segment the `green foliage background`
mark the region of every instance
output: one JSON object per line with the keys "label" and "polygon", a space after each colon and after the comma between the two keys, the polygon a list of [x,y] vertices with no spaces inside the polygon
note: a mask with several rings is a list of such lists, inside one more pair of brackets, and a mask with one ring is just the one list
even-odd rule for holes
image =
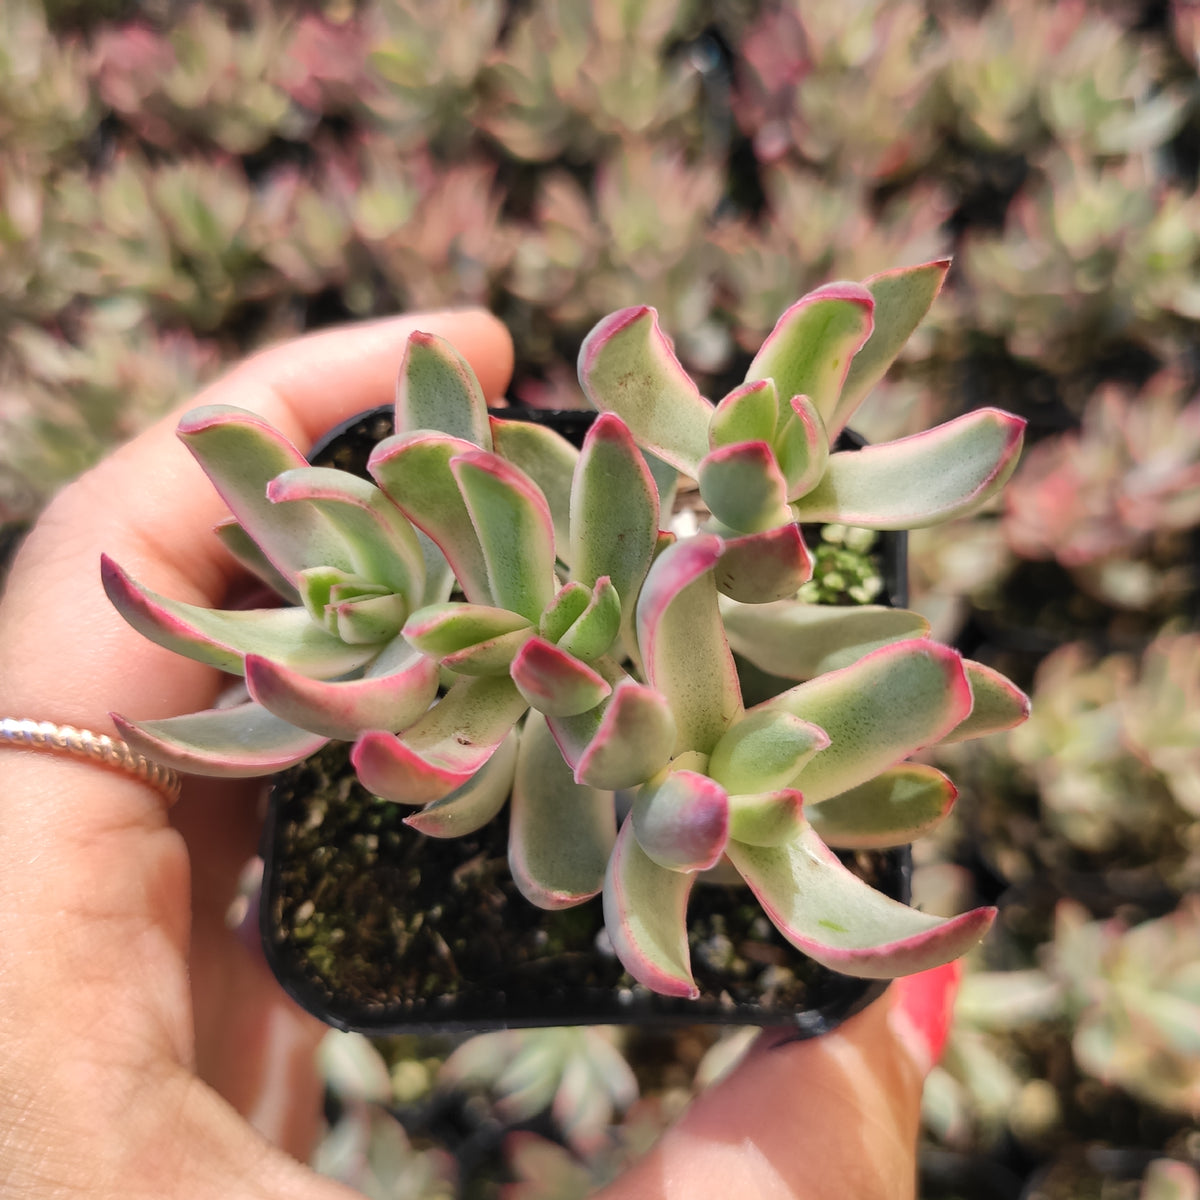
{"label": "green foliage background", "polygon": [[[653,303],[688,369],[719,396],[785,306],[815,284],[953,253],[948,289],[860,421],[868,437],[893,437],[989,402],[1028,417],[1031,447],[1002,510],[913,537],[914,600],[945,636],[1033,690],[1036,716],[1022,731],[945,756],[964,789],[955,820],[919,852],[918,896],[930,909],[998,902],[999,928],[971,965],[950,1052],[928,1086],[923,1194],[935,1197],[1200,1196],[1200,1075],[1200,644],[1196,560],[1200,542],[1200,209],[1199,10],[1185,1],[857,0],[836,4],[685,0],[333,0],[329,3],[7,0],[0,8],[0,547],[11,546],[54,489],[253,348],[327,324],[408,309],[469,302],[489,304],[512,328],[519,358],[513,400],[561,408],[583,403],[572,370],[579,341],[598,317],[623,304]],[[516,1196],[579,1195],[642,1144],[687,1094],[702,1050],[683,1037],[653,1070],[639,1068],[643,1100],[623,1117],[602,1082],[555,1106],[542,1134],[587,1128],[571,1159],[533,1132],[505,1144]],[[368,1190],[380,1195],[449,1195],[459,1169],[375,1111],[347,1131],[374,1146]],[[390,1047],[391,1081],[379,1096],[402,1108],[437,1090],[423,1050]],[[519,1125],[550,1104],[563,1055],[592,1052],[555,1043],[535,1105],[497,1110]],[[325,1166],[348,1175],[352,1169],[327,1145]]]}

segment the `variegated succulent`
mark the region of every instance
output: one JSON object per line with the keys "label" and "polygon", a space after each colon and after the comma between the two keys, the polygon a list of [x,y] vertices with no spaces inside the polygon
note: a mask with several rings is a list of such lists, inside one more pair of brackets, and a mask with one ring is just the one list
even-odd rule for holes
{"label": "variegated succulent", "polygon": [[[226,407],[194,410],[179,431],[234,513],[219,533],[243,563],[279,590],[291,606],[232,612],[206,611],[150,593],[106,559],[105,587],[125,618],[156,641],[245,678],[245,703],[168,720],[117,724],[136,748],[189,771],[227,776],[266,774],[304,758],[330,739],[349,740],[359,780],[382,800],[416,807],[407,824],[435,838],[469,834],[497,815],[509,797],[509,861],[518,889],[541,908],[566,908],[602,893],[606,927],[619,959],[638,983],[668,995],[694,996],[685,913],[696,882],[740,874],[788,941],[832,969],[875,979],[919,970],[963,953],[991,923],[988,908],[943,921],[882,896],[849,871],[829,848],[878,848],[904,843],[939,822],[956,798],[953,783],[933,767],[905,760],[922,747],[1008,728],[1027,714],[1026,698],[1002,676],[933,641],[919,614],[877,606],[828,607],[797,596],[813,568],[800,523],[821,522],[884,530],[926,525],[973,509],[998,491],[1017,460],[1023,422],[993,409],[971,413],[925,434],[859,450],[839,449],[838,434],[934,300],[949,264],[941,261],[816,290],[787,310],[751,365],[746,382],[715,406],[698,393],[648,308],[618,311],[595,327],[580,352],[580,383],[600,412],[579,450],[543,426],[490,415],[469,365],[441,338],[413,334],[400,367],[393,434],[372,451],[369,481],[307,462],[259,418]],[[676,471],[697,480],[705,507],[698,532],[671,532]],[[783,679],[779,693],[747,709],[738,673],[744,664]]]}

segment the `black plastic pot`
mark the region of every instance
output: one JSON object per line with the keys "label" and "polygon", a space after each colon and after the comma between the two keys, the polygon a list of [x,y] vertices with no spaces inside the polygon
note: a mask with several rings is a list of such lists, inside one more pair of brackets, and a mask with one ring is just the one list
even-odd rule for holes
{"label": "black plastic pot", "polygon": [[[887,983],[853,978],[828,970],[797,952],[770,924],[750,890],[739,884],[696,883],[687,912],[693,971],[702,995],[696,1001],[664,997],[633,982],[607,945],[600,899],[554,913],[535,908],[516,890],[507,867],[507,823],[497,819],[472,836],[448,840],[425,837],[402,823],[408,809],[375,799],[358,784],[349,765],[347,745],[337,743],[274,779],[261,848],[265,864],[260,920],[265,955],[284,988],[305,1008],[332,1026],[374,1035],[548,1025],[637,1023],[791,1025],[802,1038],[826,1032],[879,996]],[[391,430],[391,409],[366,415],[336,429],[313,451],[313,461],[363,473],[370,448]],[[910,897],[911,855],[907,848],[846,856],[848,864],[876,887],[903,902]],[[905,536],[887,535],[882,557],[889,604],[906,603]],[[507,409],[503,417],[543,421],[579,444],[595,414],[584,412],[552,413]]]}

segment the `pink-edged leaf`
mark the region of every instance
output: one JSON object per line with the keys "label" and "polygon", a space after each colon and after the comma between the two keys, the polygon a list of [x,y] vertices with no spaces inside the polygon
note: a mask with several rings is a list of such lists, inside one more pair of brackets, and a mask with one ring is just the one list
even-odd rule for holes
{"label": "pink-edged leaf", "polygon": [[569,516],[572,482],[579,452],[566,438],[548,427],[532,421],[499,419],[492,416],[491,425],[494,450],[530,478],[543,493],[551,512],[556,547],[559,558],[570,564],[570,531]]}
{"label": "pink-edged leaf", "polygon": [[500,812],[511,791],[517,754],[517,731],[512,730],[484,765],[463,785],[447,795],[405,818],[405,824],[428,836],[446,838],[463,836],[481,829]]}
{"label": "pink-edged leaf", "polygon": [[437,663],[410,648],[399,638],[382,652],[364,678],[331,682],[314,680],[266,659],[248,654],[245,663],[246,684],[252,699],[282,719],[298,727],[331,738],[350,741],[369,729],[397,732],[416,721],[434,700],[438,686]]}
{"label": "pink-edged leaf", "polygon": [[708,429],[709,445],[711,450],[738,443],[759,441],[773,443],[779,420],[779,401],[774,381],[770,379],[755,379],[734,389],[719,402],[713,412]]}
{"label": "pink-edged leaf", "polygon": [[438,659],[480,642],[511,632],[530,628],[530,623],[523,617],[506,609],[463,602],[445,602],[423,607],[410,615],[402,631],[404,637],[412,646],[428,656]]}
{"label": "pink-edged leaf", "polygon": [[554,644],[535,636],[526,641],[511,663],[511,676],[518,689],[533,708],[547,715],[560,716],[574,716],[595,707],[611,693],[611,685],[592,668]]}
{"label": "pink-edged leaf", "polygon": [[781,789],[767,792],[734,794],[729,796],[730,818],[730,838],[749,845],[760,846],[775,846],[800,835],[803,810],[803,794],[794,789]]}
{"label": "pink-edged leaf", "polygon": [[507,675],[519,651],[534,634],[531,626],[485,640],[442,657],[441,664],[447,669],[464,675]]}
{"label": "pink-edged leaf", "polygon": [[973,703],[970,715],[941,740],[943,744],[952,743],[983,736],[1013,728],[1026,720],[1030,716],[1031,704],[1029,697],[1001,673],[983,664],[970,660],[964,660],[968,682],[972,690]]}
{"label": "pink-edged leaf", "polygon": [[372,660],[378,647],[349,646],[314,623],[302,608],[238,610],[213,610],[166,598],[139,584],[106,555],[101,556],[101,574],[105,593],[126,621],[147,638],[187,657],[241,675],[246,653],[256,653],[313,677],[328,678],[347,673]]}
{"label": "pink-edged leaf", "polygon": [[979,908],[949,920],[925,914],[882,895],[848,870],[805,823],[801,836],[776,847],[757,847],[731,842],[727,854],[758,898],[769,918],[791,944],[830,969],[861,978],[890,978],[919,972],[959,958],[981,940],[995,917],[995,908]]}
{"label": "pink-edged leaf", "polygon": [[911,437],[831,455],[826,472],[815,488],[792,504],[797,518],[803,521],[830,521],[876,529],[913,529],[937,523],[974,511],[999,491],[1017,465],[1026,421],[995,408],[983,408]]}
{"label": "pink-edged leaf", "polygon": [[348,472],[322,467],[306,467],[286,471],[268,484],[267,497],[274,504],[310,504],[327,518],[343,538],[356,574],[387,587],[404,598],[411,609],[419,601],[425,582],[425,564],[414,529],[392,502],[370,482]]}
{"label": "pink-edged leaf", "polygon": [[694,875],[657,866],[645,853],[634,834],[632,819],[627,818],[619,831],[603,885],[603,904],[606,928],[618,958],[632,977],[644,986],[663,995],[695,998],[700,994],[692,977],[686,925],[687,903]]}
{"label": "pink-edged leaf", "polygon": [[862,282],[875,300],[874,327],[870,337],[853,359],[829,426],[830,439],[834,440],[849,421],[861,402],[889,368],[938,295],[950,266],[950,259],[940,259],[915,266],[886,271],[870,277]]}
{"label": "pink-edged leaf", "polygon": [[554,532],[549,507],[536,484],[515,467],[496,455],[480,451],[451,458],[450,468],[458,482],[478,538],[487,570],[490,590],[496,604],[536,622],[556,591]]}
{"label": "pink-edged leaf", "polygon": [[653,558],[659,527],[659,494],[651,472],[624,422],[618,416],[602,413],[587,434],[575,473],[570,512],[572,578],[592,587],[601,577],[608,577],[625,607],[625,627],[631,627],[634,602]]}
{"label": "pink-edged leaf", "polygon": [[708,448],[707,430],[713,410],[677,359],[670,344],[660,328],[655,309],[643,306],[620,310],[601,320],[586,337],[580,349],[578,368],[582,388],[597,411],[616,413],[629,427],[637,442],[677,469],[693,477]]}
{"label": "pink-edged leaf", "polygon": [[754,358],[746,375],[747,380],[773,378],[779,397],[808,396],[829,427],[852,359],[872,332],[874,301],[869,291],[858,283],[839,282],[827,284],[804,296],[784,312]]}
{"label": "pink-edged leaf", "polygon": [[736,443],[719,447],[708,454],[700,463],[697,477],[702,499],[717,519],[739,533],[757,533],[791,521],[786,504],[786,483],[770,446],[762,441]]}
{"label": "pink-edged leaf", "polygon": [[426,534],[442,551],[469,602],[480,604],[493,603],[486,565],[475,528],[449,461],[454,457],[477,450],[472,443],[440,433],[418,433],[386,438],[377,445],[368,461],[368,469],[384,493],[398,506],[411,523]]}
{"label": "pink-edged leaf", "polygon": [[767,792],[783,788],[792,781],[813,756],[827,748],[831,740],[823,729],[784,710],[761,708],[749,712],[732,724],[713,749],[708,762],[708,773],[731,793]]}
{"label": "pink-edged leaf", "polygon": [[867,654],[893,642],[929,636],[929,622],[917,612],[880,606],[834,606],[809,604],[790,598],[766,604],[739,604],[722,601],[721,610],[731,649],[760,669],[784,678],[806,680],[849,665]]}
{"label": "pink-edged leaf", "polygon": [[712,868],[721,858],[729,837],[730,822],[728,793],[714,779],[690,770],[672,770],[661,779],[644,784],[638,791],[630,814],[635,836],[648,857],[660,866],[673,871],[693,872]]}
{"label": "pink-edged leaf", "polygon": [[578,716],[548,719],[548,725],[564,758],[572,768],[577,782],[605,789],[617,789],[637,786],[659,772],[670,760],[676,740],[675,722],[666,699],[653,689],[626,677],[615,683],[610,697],[596,708]]}
{"label": "pink-edged leaf", "polygon": [[510,813],[508,858],[513,879],[522,894],[541,909],[558,909],[573,906],[597,894],[603,886],[606,866],[615,840],[616,826],[612,793],[576,783],[550,735],[544,717],[532,711],[522,731]]}
{"label": "pink-edged leaf", "polygon": [[619,632],[622,614],[621,602],[617,590],[607,576],[601,576],[596,582],[586,607],[563,633],[556,643],[563,650],[586,662],[591,662],[603,655],[610,649]]}
{"label": "pink-edged leaf", "polygon": [[799,395],[791,398],[788,404],[791,413],[785,411],[774,443],[780,467],[786,480],[787,500],[792,501],[814,488],[827,468],[830,450],[830,439],[820,415],[810,397]]}
{"label": "pink-edged leaf", "polygon": [[392,639],[399,633],[408,611],[408,605],[404,597],[394,594],[381,596],[364,596],[341,600],[331,596],[331,612],[338,637],[349,645],[377,646]]}
{"label": "pink-edged leaf", "polygon": [[567,631],[584,612],[592,602],[593,596],[592,590],[578,581],[571,581],[560,588],[551,602],[544,609],[538,624],[538,633],[547,640],[557,644]]}
{"label": "pink-edged leaf", "polygon": [[285,600],[293,604],[299,604],[299,594],[293,582],[286,578],[269,560],[258,545],[234,518],[230,517],[214,525],[214,532],[224,547],[239,564]]}
{"label": "pink-edged leaf", "polygon": [[408,338],[398,374],[395,404],[395,431],[400,434],[422,431],[437,431],[487,450],[493,449],[485,397],[471,366],[450,342],[434,334],[415,331]]}
{"label": "pink-edged leaf", "polygon": [[322,513],[306,505],[281,509],[269,502],[266,493],[269,482],[283,471],[307,466],[304,456],[278,431],[256,414],[227,405],[208,405],[191,410],[182,417],[176,432],[207,474],[241,526],[283,576],[292,582],[298,570],[323,563],[349,570],[353,566],[341,538]]}
{"label": "pink-edged leaf", "polygon": [[792,596],[812,577],[813,561],[797,522],[789,522],[760,533],[725,537],[721,554],[714,571],[716,586],[721,594],[734,600],[753,605],[765,604]]}
{"label": "pink-edged leaf", "polygon": [[328,742],[329,738],[292,726],[254,702],[152,721],[132,722],[117,714],[109,714],[122,738],[141,755],[186,773],[225,778],[247,778],[271,774],[308,758]]}
{"label": "pink-edged leaf", "polygon": [[707,754],[743,708],[735,666],[720,621],[713,570],[723,550],[721,539],[712,535],[700,535],[670,546],[654,561],[639,598],[636,611],[637,638],[649,684],[667,699],[676,721],[676,752],[695,749]]}
{"label": "pink-edged leaf", "polygon": [[813,828],[826,844],[844,849],[874,849],[905,845],[933,830],[950,812],[958,793],[950,779],[932,766],[915,763],[903,763],[854,788],[809,809],[808,816]]}
{"label": "pink-edged leaf", "polygon": [[462,678],[417,722],[404,731],[403,738],[380,731],[365,732],[358,740],[350,757],[363,785],[378,796],[401,804],[423,805],[439,799],[466,783],[491,756],[528,707],[508,677]]}
{"label": "pink-edged leaf", "polygon": [[960,655],[953,649],[923,638],[893,643],[868,654],[847,667],[821,675],[759,705],[749,713],[783,710],[821,727],[829,736],[831,744],[808,763],[790,784],[802,790],[809,806],[858,786],[922,748],[940,740],[970,713],[971,693]]}

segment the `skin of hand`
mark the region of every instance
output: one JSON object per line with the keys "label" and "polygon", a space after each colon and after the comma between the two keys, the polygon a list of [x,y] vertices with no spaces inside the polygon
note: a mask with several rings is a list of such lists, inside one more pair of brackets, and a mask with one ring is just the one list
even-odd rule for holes
{"label": "skin of hand", "polygon": [[[175,807],[137,780],[68,757],[3,747],[0,760],[0,1195],[15,1199],[345,1200],[355,1194],[302,1166],[319,1130],[320,1085],[312,1061],[323,1027],[284,996],[265,964],[225,922],[240,870],[258,846],[261,785],[255,781],[189,779]],[[153,644],[126,625],[101,591],[98,556],[104,551],[149,587],[180,600],[219,606],[240,582],[240,572],[210,530],[225,514],[222,502],[174,433],[175,411],[60,492],[21,546],[0,602],[0,712],[113,734],[109,711],[147,720],[208,707],[218,694],[220,674]],[[632,1172],[604,1193],[608,1200],[661,1196],[909,1197],[921,1082],[941,1045],[955,975],[944,970],[915,978],[826,1038],[787,1045],[767,1033],[733,1074],[705,1094]],[[262,352],[217,381],[192,403],[231,404],[257,411],[303,450],[349,415],[390,401],[405,340],[415,328],[447,336],[471,362],[489,399],[502,397],[512,370],[512,344],[501,323],[480,309],[395,318],[322,333]]]}

